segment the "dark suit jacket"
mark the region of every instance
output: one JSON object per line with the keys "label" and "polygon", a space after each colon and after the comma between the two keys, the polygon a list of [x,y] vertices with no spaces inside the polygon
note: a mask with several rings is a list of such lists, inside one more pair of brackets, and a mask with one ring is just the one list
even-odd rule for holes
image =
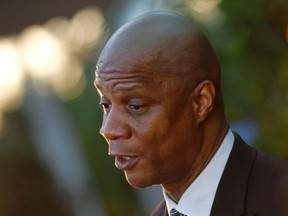
{"label": "dark suit jacket", "polygon": [[[239,135],[235,133],[235,142],[217,189],[210,215],[213,216],[253,216],[288,216],[288,163],[259,152],[249,146],[241,139]],[[164,200],[162,201],[150,215],[157,216],[161,216],[168,215],[167,212]]]}

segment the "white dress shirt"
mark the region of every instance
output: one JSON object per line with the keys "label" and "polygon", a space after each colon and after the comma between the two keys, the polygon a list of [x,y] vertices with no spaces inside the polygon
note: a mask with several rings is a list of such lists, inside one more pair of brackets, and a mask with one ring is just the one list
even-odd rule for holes
{"label": "white dress shirt", "polygon": [[190,216],[209,216],[212,206],[218,185],[229,156],[233,146],[234,140],[234,136],[231,130],[229,130],[224,139],[221,145],[209,163],[206,167],[187,189],[182,196],[177,205],[168,195],[163,188],[164,199],[165,199],[168,212],[170,212],[173,208],[185,215]]}

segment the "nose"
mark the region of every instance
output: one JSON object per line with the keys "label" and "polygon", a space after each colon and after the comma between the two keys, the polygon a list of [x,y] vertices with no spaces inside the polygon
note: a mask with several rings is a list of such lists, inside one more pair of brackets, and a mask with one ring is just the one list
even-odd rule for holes
{"label": "nose", "polygon": [[131,131],[128,126],[127,121],[129,119],[126,119],[125,114],[122,113],[113,108],[109,111],[109,113],[104,114],[103,119],[102,125],[100,129],[100,133],[107,141],[119,139],[128,139],[131,135]]}

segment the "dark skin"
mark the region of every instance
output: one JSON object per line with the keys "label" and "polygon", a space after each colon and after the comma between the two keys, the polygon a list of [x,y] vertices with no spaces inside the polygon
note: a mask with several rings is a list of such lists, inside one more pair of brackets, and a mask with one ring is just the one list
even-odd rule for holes
{"label": "dark skin", "polygon": [[100,103],[104,110],[103,122],[100,131],[109,144],[109,154],[115,157],[115,165],[124,172],[127,180],[132,186],[141,188],[156,184],[160,184],[172,199],[177,203],[184,192],[203,170],[209,162],[219,147],[227,132],[228,126],[224,113],[220,84],[220,74],[218,62],[208,41],[192,23],[180,16],[166,12],[153,12],[142,16],[123,26],[111,37],[100,55],[96,70],[95,85],[101,97]]}

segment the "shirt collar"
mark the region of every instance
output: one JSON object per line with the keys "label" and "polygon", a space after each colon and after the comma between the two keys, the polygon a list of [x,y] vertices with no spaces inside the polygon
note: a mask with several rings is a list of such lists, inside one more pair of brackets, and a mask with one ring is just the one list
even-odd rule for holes
{"label": "shirt collar", "polygon": [[229,129],[222,143],[217,151],[209,163],[205,168],[200,174],[187,189],[182,196],[177,204],[173,201],[163,189],[163,195],[166,202],[166,205],[169,213],[174,207],[180,212],[189,216],[204,215],[209,215],[210,213],[213,202],[216,192],[219,183],[224,169],[233,146],[234,140],[234,136],[231,130]]}

